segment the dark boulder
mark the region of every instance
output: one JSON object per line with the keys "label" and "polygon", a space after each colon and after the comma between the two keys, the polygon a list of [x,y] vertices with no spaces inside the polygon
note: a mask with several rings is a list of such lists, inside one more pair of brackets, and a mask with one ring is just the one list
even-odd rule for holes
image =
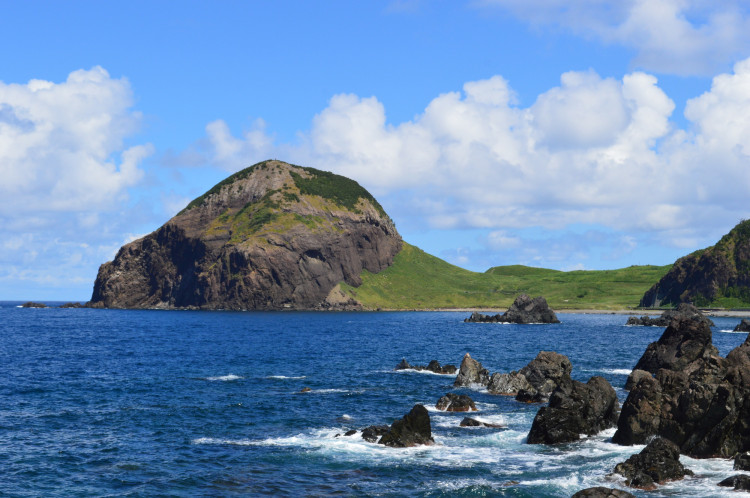
{"label": "dark boulder", "polygon": [[431,424],[429,414],[426,408],[420,404],[416,404],[412,410],[401,419],[394,422],[390,427],[387,433],[381,437],[378,443],[391,447],[410,447],[420,445],[428,445],[434,443],[431,433]]}
{"label": "dark boulder", "polygon": [[395,370],[404,370],[429,371],[437,374],[452,375],[456,373],[458,369],[455,365],[449,365],[441,366],[437,360],[431,360],[427,366],[421,365],[410,365],[404,358],[395,368]]}
{"label": "dark boulder", "polygon": [[572,496],[572,498],[635,498],[635,495],[632,494],[625,491],[614,488],[598,487],[592,487],[579,491]]}
{"label": "dark boulder", "polygon": [[675,318],[696,318],[707,323],[710,327],[715,324],[693,305],[688,303],[680,303],[677,308],[664,311],[660,316],[656,317],[643,316],[639,317],[632,316],[628,318],[626,325],[667,327]]}
{"label": "dark boulder", "polygon": [[400,363],[396,366],[394,370],[401,370],[412,369],[412,366],[407,362],[405,358],[403,358]]}
{"label": "dark boulder", "polygon": [[534,420],[527,440],[528,444],[556,444],[570,442],[578,440],[581,434],[593,435],[603,430],[616,425],[619,406],[616,393],[609,383],[603,377],[593,377],[585,384],[572,380],[565,381],[552,393],[548,406],[540,408]]}
{"label": "dark boulder", "polygon": [[614,470],[615,473],[622,475],[626,478],[626,484],[631,487],[649,490],[654,490],[657,484],[662,484],[668,481],[680,480],[687,475],[693,475],[693,472],[683,466],[679,461],[680,452],[678,447],[669,440],[662,438],[656,438],[647,445],[640,453],[633,455],[624,462],[617,464]]}
{"label": "dark boulder", "polygon": [[377,442],[379,438],[388,433],[390,427],[386,425],[374,425],[363,429],[361,436],[367,441],[373,443]]}
{"label": "dark boulder", "polygon": [[458,395],[453,393],[449,393],[439,399],[436,405],[436,409],[451,412],[460,412],[477,411],[474,401],[467,395]]}
{"label": "dark boulder", "polygon": [[83,304],[75,302],[68,302],[58,307],[61,308],[82,308],[86,307]]}
{"label": "dark boulder", "polygon": [[23,308],[47,308],[47,305],[42,303],[32,302],[31,301],[25,303],[20,306]]}
{"label": "dark boulder", "polygon": [[750,332],[750,320],[746,319],[744,319],[732,330],[735,332]]}
{"label": "dark boulder", "polygon": [[462,427],[476,427],[499,428],[506,428],[501,424],[497,424],[481,421],[470,417],[466,417],[458,424]]}
{"label": "dark boulder", "polygon": [[464,322],[499,323],[506,323],[527,324],[536,323],[560,323],[554,312],[549,307],[545,298],[540,296],[532,299],[527,294],[521,294],[516,298],[511,306],[504,314],[490,315],[486,315],[475,312]]}
{"label": "dark boulder", "polygon": [[473,385],[487,386],[489,382],[489,372],[481,364],[481,363],[471,358],[470,354],[466,353],[461,363],[458,374],[454,383],[454,387],[465,387]]}
{"label": "dark boulder", "polygon": [[733,469],[736,470],[746,470],[744,471],[750,470],[750,452],[742,452],[744,453],[739,453],[735,456],[734,461]]}
{"label": "dark boulder", "polygon": [[725,479],[718,483],[718,486],[727,487],[732,487],[736,490],[750,491],[750,476],[746,475],[740,474]]}

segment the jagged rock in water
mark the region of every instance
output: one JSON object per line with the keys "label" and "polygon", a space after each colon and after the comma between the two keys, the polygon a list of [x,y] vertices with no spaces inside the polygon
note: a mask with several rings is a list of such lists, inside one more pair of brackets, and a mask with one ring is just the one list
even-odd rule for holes
{"label": "jagged rock in water", "polygon": [[491,394],[512,395],[517,395],[520,390],[532,390],[534,389],[523,374],[519,374],[516,370],[509,373],[494,373],[491,377],[487,389]]}
{"label": "jagged rock in water", "polygon": [[75,302],[68,302],[58,307],[63,309],[72,308],[82,308],[86,307],[83,304]]}
{"label": "jagged rock in water", "polygon": [[732,330],[735,332],[750,332],[750,320],[746,319],[744,319]]}
{"label": "jagged rock in water", "polygon": [[712,333],[710,327],[700,319],[679,317],[672,321],[658,341],[650,344],[636,365],[634,369],[644,370],[654,374],[661,368],[677,371],[685,371],[689,368],[696,369],[700,362],[711,356],[718,356],[718,350],[712,345]]}
{"label": "jagged rock in water", "polygon": [[393,223],[374,198],[355,182],[339,175],[276,161],[265,161],[232,175],[195,200],[155,232],[122,247],[113,261],[100,266],[91,301],[91,307],[130,308],[274,309],[352,308],[358,304],[341,291],[338,283],[360,286],[362,270],[376,273],[388,267],[403,244]]}
{"label": "jagged rock in water", "polygon": [[386,434],[390,430],[389,426],[385,425],[374,425],[365,428],[362,432],[361,437],[367,441],[372,443],[376,443],[380,437]]}
{"label": "jagged rock in water", "polygon": [[638,364],[646,370],[656,373],[655,377],[643,377],[631,390],[623,406],[613,441],[619,445],[644,444],[653,436],[659,435],[677,444],[681,452],[693,457],[733,457],[736,453],[750,450],[750,337],[722,359],[711,342],[710,328],[698,319],[674,320],[657,344],[651,344]]}
{"label": "jagged rock in water", "polygon": [[529,444],[555,444],[571,442],[578,440],[581,434],[592,435],[616,425],[619,406],[616,393],[609,383],[603,378],[594,376],[585,384],[572,380],[566,380],[551,394],[548,406],[540,408],[536,415],[527,439]]}
{"label": "jagged rock in water", "polygon": [[569,380],[572,366],[567,356],[559,354],[555,352],[541,351],[537,357],[519,371],[519,375],[523,375],[534,390],[527,389],[519,391],[519,394],[525,390],[523,401],[529,402],[546,401],[551,393],[560,385],[565,381]]}
{"label": "jagged rock in water", "polygon": [[738,475],[732,476],[719,482],[717,486],[727,487],[731,487],[736,490],[750,491],[750,476],[742,474]]}
{"label": "jagged rock in water", "polygon": [[390,427],[387,433],[382,436],[377,443],[392,447],[409,447],[419,445],[428,445],[434,443],[431,433],[431,424],[429,414],[426,408],[422,404],[413,406],[412,410],[401,419],[394,422]]}
{"label": "jagged rock in water", "polygon": [[475,384],[485,386],[489,383],[489,373],[486,369],[482,367],[481,363],[471,358],[470,354],[466,353],[461,363],[458,374],[454,383],[454,387],[466,387]]}
{"label": "jagged rock in water", "polygon": [[678,447],[673,443],[663,438],[656,438],[647,445],[640,453],[633,455],[625,461],[616,465],[614,472],[625,477],[627,485],[636,488],[651,490],[655,489],[656,484],[662,484],[668,481],[680,480],[687,475],[693,475],[693,472],[683,466],[679,461],[680,452]]}
{"label": "jagged rock in water", "polygon": [[668,310],[664,311],[659,317],[654,318],[647,316],[636,317],[632,316],[628,318],[626,325],[637,326],[651,326],[666,327],[676,318],[695,318],[703,320],[710,326],[714,326],[713,321],[703,315],[701,311],[691,304],[687,303],[680,303],[676,309]]}
{"label": "jagged rock in water", "polygon": [[722,297],[741,297],[746,300],[750,290],[750,272],[746,271],[750,263],[750,221],[742,221],[737,225],[714,246],[693,253],[678,259],[667,273],[645,293],[640,302],[640,307],[656,307],[668,304],[676,305],[682,302],[697,302],[709,304],[713,301]]}
{"label": "jagged rock in water", "polygon": [[454,393],[448,393],[440,398],[436,404],[436,409],[451,412],[460,412],[477,411],[474,401],[467,395],[458,395]]}
{"label": "jagged rock in water", "polygon": [[614,488],[598,487],[592,487],[579,491],[572,496],[572,498],[635,498],[635,495],[632,494],[625,491]]}
{"label": "jagged rock in water", "polygon": [[443,375],[451,375],[456,373],[458,369],[455,365],[448,364],[442,367],[437,360],[431,360],[427,366],[421,365],[411,365],[403,358],[402,361],[396,366],[395,370],[406,370],[427,371]]}
{"label": "jagged rock in water", "polygon": [[504,314],[490,315],[486,315],[476,312],[464,321],[466,322],[497,323],[499,322],[506,323],[526,324],[537,323],[560,323],[555,314],[549,307],[545,298],[540,296],[533,299],[525,294],[521,294],[516,298],[511,306]]}

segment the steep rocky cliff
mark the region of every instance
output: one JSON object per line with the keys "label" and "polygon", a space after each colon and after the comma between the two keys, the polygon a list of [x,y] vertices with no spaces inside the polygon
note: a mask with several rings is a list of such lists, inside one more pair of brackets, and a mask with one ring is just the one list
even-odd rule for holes
{"label": "steep rocky cliff", "polygon": [[273,160],[256,164],[229,177],[215,186],[154,232],[121,248],[114,260],[101,265],[95,284],[90,305],[97,307],[137,308],[264,309],[306,309],[357,305],[337,290],[340,281],[356,287],[361,283],[359,275],[364,269],[376,273],[389,266],[401,247],[401,239],[393,223],[376,200],[356,182],[335,174]]}
{"label": "steep rocky cliff", "polygon": [[750,302],[750,219],[738,224],[715,245],[706,249],[698,251],[677,260],[667,274],[646,292],[639,305],[645,307],[655,307],[669,304],[674,305],[684,302],[692,302],[699,306],[710,305],[721,299],[730,299],[738,304]]}

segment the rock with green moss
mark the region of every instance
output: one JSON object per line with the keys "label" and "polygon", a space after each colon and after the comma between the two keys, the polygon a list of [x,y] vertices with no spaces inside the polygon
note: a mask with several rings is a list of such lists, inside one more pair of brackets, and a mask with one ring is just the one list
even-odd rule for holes
{"label": "rock with green moss", "polygon": [[403,243],[392,221],[373,197],[353,180],[331,173],[276,161],[265,161],[234,174],[188,204],[186,208],[154,232],[121,248],[114,260],[101,266],[96,280],[90,306],[111,308],[278,309],[357,308],[357,303],[340,291],[339,283],[359,286],[362,271],[376,273],[390,266]]}

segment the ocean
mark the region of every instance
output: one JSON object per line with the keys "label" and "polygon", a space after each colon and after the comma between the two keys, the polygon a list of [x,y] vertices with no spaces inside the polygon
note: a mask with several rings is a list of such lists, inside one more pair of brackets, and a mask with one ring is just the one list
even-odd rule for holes
{"label": "ocean", "polygon": [[[393,370],[402,358],[424,366],[431,360],[458,365],[467,351],[492,373],[521,369],[542,350],[555,351],[571,358],[573,378],[586,382],[594,374],[607,378],[624,402],[626,377],[649,343],[658,339],[663,328],[625,327],[626,315],[559,314],[561,325],[520,325],[463,323],[469,312],[215,312],[142,310],[28,309],[6,301],[0,304],[0,496],[207,496],[264,495],[287,496],[474,496],[565,497],[592,485],[624,488],[622,480],[609,476],[614,466],[644,446],[621,447],[610,442],[615,429],[559,447],[524,443],[538,406],[476,389],[453,389],[454,376]],[[375,424],[391,424],[419,402],[429,408],[435,445],[403,449],[386,448],[343,433]],[[681,460],[696,476],[661,486],[654,493],[629,490],[638,496],[739,496],[715,483],[734,474],[731,459],[697,460],[682,456]],[[471,395],[480,410],[471,416],[507,426],[503,429],[459,427],[464,414],[439,412],[433,406],[448,391]],[[740,318],[714,318],[713,340],[723,356],[744,341],[746,334],[729,333]]]}

